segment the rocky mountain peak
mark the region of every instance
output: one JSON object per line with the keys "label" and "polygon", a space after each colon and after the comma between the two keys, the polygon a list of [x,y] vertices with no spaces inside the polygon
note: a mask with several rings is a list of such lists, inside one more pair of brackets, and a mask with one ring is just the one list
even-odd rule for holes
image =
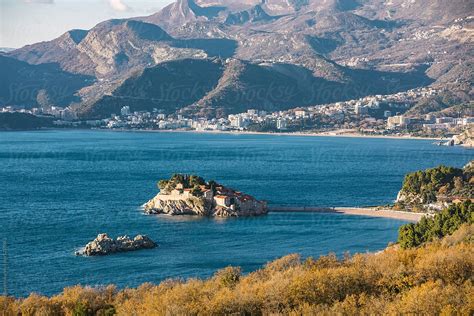
{"label": "rocky mountain peak", "polygon": [[267,12],[269,12],[273,14],[287,14],[292,13],[298,11],[309,4],[309,0],[262,0],[262,4],[267,10]]}
{"label": "rocky mountain peak", "polygon": [[124,36],[131,37],[144,40],[152,41],[171,40],[172,38],[160,27],[158,25],[136,20],[116,19],[111,20],[98,24],[97,26],[90,30],[88,35],[86,39],[97,35],[106,36],[110,33],[119,34]]}
{"label": "rocky mountain peak", "polygon": [[217,6],[201,6],[192,0],[179,0],[164,8],[159,12],[148,17],[144,18],[145,21],[164,26],[178,26],[189,22],[202,21],[206,21],[214,18],[218,16],[219,12],[225,10],[225,7]]}
{"label": "rocky mountain peak", "polygon": [[78,44],[87,36],[88,32],[87,30],[75,29],[70,31],[69,31],[65,34],[68,34],[72,41],[76,44]]}
{"label": "rocky mountain peak", "polygon": [[229,13],[225,21],[226,24],[243,24],[249,22],[268,21],[272,19],[273,17],[267,14],[267,12],[261,7],[263,6],[259,4],[247,10],[241,11],[234,13]]}

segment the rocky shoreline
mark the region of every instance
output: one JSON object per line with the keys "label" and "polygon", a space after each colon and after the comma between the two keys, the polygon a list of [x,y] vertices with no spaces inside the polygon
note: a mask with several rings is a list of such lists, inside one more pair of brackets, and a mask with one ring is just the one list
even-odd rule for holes
{"label": "rocky shoreline", "polygon": [[111,239],[108,235],[104,233],[105,234],[99,234],[96,239],[90,242],[84,247],[83,251],[76,252],[76,255],[93,256],[102,256],[116,253],[123,252],[135,251],[143,249],[150,249],[154,248],[158,246],[155,242],[148,237],[144,235],[138,235],[132,239],[127,236],[121,236],[116,239]]}
{"label": "rocky shoreline", "polygon": [[163,201],[159,195],[148,202],[143,206],[145,214],[152,215],[157,215],[161,214],[173,216],[186,215],[218,217],[242,217],[266,215],[268,212],[267,208],[260,206],[247,210],[235,209],[228,207],[215,207],[215,205],[204,203],[199,200],[191,198],[185,200],[173,201]]}

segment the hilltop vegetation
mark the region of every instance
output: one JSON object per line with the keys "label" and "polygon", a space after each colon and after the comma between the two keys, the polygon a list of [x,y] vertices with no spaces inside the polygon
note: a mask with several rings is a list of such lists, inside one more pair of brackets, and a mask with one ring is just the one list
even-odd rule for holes
{"label": "hilltop vegetation", "polygon": [[446,116],[450,114],[457,118],[461,113],[463,114],[470,115],[472,111],[472,105],[470,105],[470,101],[471,97],[461,89],[460,91],[444,90],[439,94],[434,96],[424,97],[419,100],[406,114],[407,115],[417,117],[430,113],[437,114],[440,116]]}
{"label": "hilltop vegetation", "polygon": [[119,291],[113,286],[94,288],[78,286],[67,288],[60,294],[50,298],[33,294],[24,299],[0,297],[0,306],[3,315],[225,315],[303,314],[341,315],[366,314],[376,315],[387,314],[444,314],[472,315],[474,311],[474,287],[472,283],[474,264],[474,245],[473,205],[467,202],[443,212],[432,224],[421,222],[417,229],[424,232],[432,231],[420,227],[442,225],[441,234],[435,234],[419,242],[432,241],[422,245],[402,244],[402,248],[395,246],[376,254],[359,254],[352,256],[347,255],[341,259],[332,254],[315,259],[310,258],[303,260],[297,255],[290,255],[269,263],[261,269],[244,276],[239,268],[229,267],[219,271],[210,279],[168,280],[158,285],[144,284],[136,289],[127,289]]}
{"label": "hilltop vegetation", "polygon": [[474,198],[474,164],[471,162],[462,169],[450,167],[442,166],[408,174],[405,178],[397,199],[396,208],[417,211],[425,211],[431,208],[437,209],[441,209],[454,200],[464,200]]}
{"label": "hilltop vegetation", "polygon": [[215,188],[218,184],[211,180],[208,184],[203,178],[195,175],[191,175],[189,176],[181,174],[175,174],[168,180],[160,180],[157,185],[162,192],[167,194],[176,188],[180,183],[183,189],[193,189],[193,192],[197,193],[202,194],[201,189],[201,185],[209,189],[215,190]]}
{"label": "hilltop vegetation", "polygon": [[27,130],[38,129],[48,127],[53,127],[53,118],[43,118],[39,117],[26,113],[0,113],[0,131],[5,130]]}
{"label": "hilltop vegetation", "polygon": [[474,204],[469,201],[452,205],[437,214],[432,218],[428,217],[423,217],[420,222],[415,224],[411,223],[403,226],[400,228],[398,242],[402,248],[412,248],[433,240],[442,238],[451,234],[458,229],[462,225],[466,223],[470,224],[474,224]]}

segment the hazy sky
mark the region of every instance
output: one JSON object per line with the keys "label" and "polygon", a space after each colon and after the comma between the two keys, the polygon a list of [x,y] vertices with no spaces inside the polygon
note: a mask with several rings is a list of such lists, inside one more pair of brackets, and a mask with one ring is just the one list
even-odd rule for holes
{"label": "hazy sky", "polygon": [[111,18],[115,18],[150,15],[166,5],[175,1],[171,0],[0,0],[0,47],[17,48],[29,44],[52,39],[71,29],[89,29],[98,23]]}

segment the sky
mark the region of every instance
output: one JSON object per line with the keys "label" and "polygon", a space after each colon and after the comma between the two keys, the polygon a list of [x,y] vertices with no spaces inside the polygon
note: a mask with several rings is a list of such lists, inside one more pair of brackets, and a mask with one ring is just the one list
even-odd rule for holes
{"label": "sky", "polygon": [[89,29],[98,23],[107,19],[149,15],[158,11],[174,0],[0,0],[0,48],[18,48],[28,44],[54,39],[70,29]]}

